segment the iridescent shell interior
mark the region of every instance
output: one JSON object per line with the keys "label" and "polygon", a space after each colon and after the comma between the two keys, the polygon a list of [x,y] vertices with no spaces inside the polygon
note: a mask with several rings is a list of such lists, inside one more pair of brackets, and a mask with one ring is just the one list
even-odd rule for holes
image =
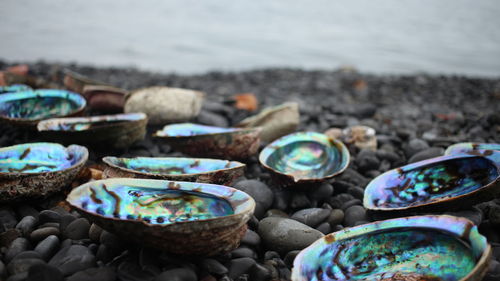
{"label": "iridescent shell interior", "polygon": [[334,140],[323,134],[312,132],[301,132],[285,136],[273,142],[264,148],[259,157],[261,164],[277,173],[292,176],[295,181],[307,179],[319,179],[331,177],[342,172],[349,165],[349,153],[346,147],[340,141]]}
{"label": "iridescent shell interior", "polygon": [[189,123],[179,123],[181,124],[176,124],[164,126],[162,130],[158,130],[155,135],[161,137],[181,137],[201,135],[226,133],[237,131],[242,129],[234,128],[226,128],[211,126],[202,125]]}
{"label": "iridescent shell interior", "polygon": [[93,129],[95,128],[111,126],[120,124],[124,124],[128,122],[143,120],[147,118],[144,113],[129,113],[127,114],[107,115],[101,116],[85,117],[63,118],[57,118],[49,119],[42,121],[38,123],[37,127],[39,131],[81,131]]}
{"label": "iridescent shell interior", "polygon": [[0,95],[0,116],[11,119],[39,120],[53,117],[70,115],[79,111],[85,107],[86,103],[85,99],[78,94],[63,90],[49,89],[44,89],[42,90],[26,91],[4,94]]}
{"label": "iridescent shell interior", "polygon": [[9,93],[11,93],[23,91],[31,91],[32,89],[32,88],[26,85],[22,84],[12,84],[14,85],[4,86],[0,86],[0,94]]}
{"label": "iridescent shell interior", "polygon": [[472,143],[468,142],[470,143],[460,143],[452,145],[447,148],[444,155],[461,154],[459,153],[477,154],[477,151],[484,150],[491,150],[500,151],[500,144],[494,143]]}
{"label": "iridescent shell interior", "polygon": [[146,157],[126,158],[106,157],[102,160],[109,165],[133,172],[137,172],[150,174],[161,175],[161,174],[172,175],[199,174],[239,167],[245,165],[236,161],[219,160],[213,159],[172,157],[168,158],[158,158]]}
{"label": "iridescent shell interior", "polygon": [[27,143],[8,147],[0,148],[0,173],[5,174],[36,173],[53,172],[67,169],[85,160],[86,160],[88,152],[83,146],[72,145],[67,148],[59,144],[53,143]]}
{"label": "iridescent shell interior", "polygon": [[485,237],[479,234],[476,226],[466,219],[449,216],[416,216],[376,222],[342,230],[328,235],[320,239],[304,250],[295,258],[292,276],[292,280],[297,281],[308,280],[313,281],[326,280],[434,280],[455,281],[460,280],[474,270],[480,268],[480,264],[486,260],[491,252]]}
{"label": "iridescent shell interior", "polygon": [[254,207],[254,201],[245,193],[225,186],[199,183],[156,180],[116,178],[96,181],[85,184],[73,190],[67,198],[69,203],[90,213],[96,215],[123,220],[136,220],[155,225],[167,225],[176,223],[215,219],[221,217],[225,217],[242,212]]}
{"label": "iridescent shell interior", "polygon": [[497,164],[500,159],[500,153],[493,153],[491,150],[488,156],[479,156],[462,154],[438,157],[418,162],[388,171],[371,181],[365,189],[364,206],[369,209],[380,210],[393,210],[426,205],[475,192],[483,187],[496,181],[500,174],[500,169]]}

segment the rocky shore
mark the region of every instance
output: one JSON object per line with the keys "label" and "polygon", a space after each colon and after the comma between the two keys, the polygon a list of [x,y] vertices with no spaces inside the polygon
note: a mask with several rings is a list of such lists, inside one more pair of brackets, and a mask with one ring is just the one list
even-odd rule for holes
{"label": "rocky shore", "polygon": [[[96,68],[87,66],[34,63],[29,66],[34,75],[48,78],[66,68],[103,82],[129,90],[149,86],[161,85],[199,90],[207,94],[205,103],[195,122],[214,126],[230,126],[255,113],[233,108],[231,97],[238,93],[254,93],[259,101],[259,108],[280,104],[286,101],[297,101],[300,107],[300,130],[323,132],[331,127],[342,128],[354,125],[365,125],[375,129],[378,145],[376,151],[351,149],[351,163],[345,172],[310,192],[285,189],[275,185],[271,180],[269,173],[260,166],[256,156],[248,159],[245,177],[235,183],[234,187],[250,194],[258,204],[239,248],[225,255],[208,258],[176,256],[124,242],[118,237],[101,229],[73,211],[68,211],[56,203],[63,198],[50,198],[44,201],[0,207],[0,280],[59,280],[78,281],[149,280],[153,281],[230,280],[289,280],[294,258],[300,250],[325,234],[375,220],[362,206],[364,190],[369,181],[387,170],[424,159],[442,155],[446,146],[464,141],[500,143],[500,79],[487,79],[450,76],[382,76],[362,74],[350,69],[334,71],[306,71],[295,69],[270,69],[233,73],[213,72],[201,75],[184,76],[144,72],[134,69]],[[500,280],[500,200],[493,197],[491,201],[472,206],[459,206],[448,214],[465,217],[473,221],[493,246],[493,259],[485,281]],[[98,164],[102,156],[182,156],[166,145],[149,137],[156,128],[150,127],[147,138],[126,150],[114,151],[91,151],[89,164]],[[21,131],[0,123],[0,147],[39,140],[35,133]],[[7,67],[8,63],[0,62],[0,69]]]}

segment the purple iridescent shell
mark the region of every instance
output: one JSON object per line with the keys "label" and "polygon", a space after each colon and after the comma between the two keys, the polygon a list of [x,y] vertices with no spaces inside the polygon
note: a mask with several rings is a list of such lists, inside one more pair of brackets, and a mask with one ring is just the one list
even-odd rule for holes
{"label": "purple iridescent shell", "polygon": [[332,281],[373,280],[390,281],[394,280],[459,281],[478,281],[482,279],[488,269],[491,253],[491,247],[487,242],[486,238],[479,233],[477,227],[467,219],[449,216],[414,216],[381,221],[345,229],[325,236],[300,252],[295,259],[292,274],[292,281]]}
{"label": "purple iridescent shell", "polygon": [[71,145],[66,148],[60,144],[52,143],[27,143],[8,147],[0,148],[0,202],[10,202],[47,196],[48,195],[59,191],[70,184],[80,171],[84,165],[88,157],[88,152],[86,148],[78,145]]}
{"label": "purple iridescent shell", "polygon": [[299,132],[282,137],[276,140],[264,148],[259,156],[260,163],[266,168],[271,171],[277,180],[283,185],[291,185],[318,182],[331,178],[343,172],[348,166],[350,157],[349,152],[343,143],[320,133],[310,132]]}
{"label": "purple iridescent shell", "polygon": [[500,153],[489,150],[476,151],[474,155],[466,154],[458,154],[433,158],[410,164],[384,173],[370,182],[365,190],[364,205],[366,209],[381,211],[430,210],[441,210],[458,209],[476,203],[493,199],[500,191]]}
{"label": "purple iridescent shell", "polygon": [[474,143],[468,142],[470,143],[458,143],[450,146],[446,149],[445,154],[446,155],[459,154],[461,153],[472,154],[472,155],[482,150],[491,150],[500,151],[500,144],[494,143]]}
{"label": "purple iridescent shell", "polygon": [[224,185],[229,185],[236,179],[244,174],[245,164],[235,161],[200,158],[182,158],[178,157],[160,158],[144,157],[126,158],[104,157],[102,161],[108,165],[103,174],[104,178],[122,177],[143,178],[162,179],[178,181],[184,181],[210,183]]}
{"label": "purple iridescent shell", "polygon": [[255,154],[259,148],[260,140],[260,128],[251,128],[247,129],[237,128],[225,128],[201,125],[189,123],[166,125],[162,130],[157,131],[153,136],[161,139],[169,144],[176,149],[182,152],[195,157],[210,157],[228,159],[245,159]]}
{"label": "purple iridescent shell", "polygon": [[11,93],[25,91],[31,91],[32,89],[32,88],[26,85],[22,84],[12,84],[14,85],[4,86],[0,86],[0,94]]}
{"label": "purple iridescent shell", "polygon": [[185,255],[210,256],[230,251],[237,247],[247,228],[246,223],[253,213],[255,206],[254,200],[244,192],[226,186],[200,183],[145,179],[119,178],[113,178],[90,182],[76,188],[68,195],[67,200],[76,210],[101,227],[122,237],[148,246],[174,253]]}
{"label": "purple iridescent shell", "polygon": [[37,129],[43,137],[50,140],[68,143],[76,143],[107,148],[112,147],[119,149],[127,148],[135,142],[144,139],[146,133],[147,117],[144,113],[129,113],[127,114],[106,115],[100,116],[64,118],[55,118],[42,121],[37,125]]}

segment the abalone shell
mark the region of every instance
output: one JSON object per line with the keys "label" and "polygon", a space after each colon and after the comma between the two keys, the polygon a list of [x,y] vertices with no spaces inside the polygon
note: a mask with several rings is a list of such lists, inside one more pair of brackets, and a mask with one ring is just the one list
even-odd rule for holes
{"label": "abalone shell", "polygon": [[41,90],[14,92],[0,95],[0,119],[14,124],[21,125],[32,126],[36,124],[41,120],[56,117],[73,116],[79,114],[84,110],[86,103],[85,99],[78,94],[68,91],[52,89],[41,89]]}
{"label": "abalone shell", "polygon": [[6,86],[0,86],[0,94],[11,93],[23,91],[31,91],[32,89],[32,88],[26,85],[22,84],[12,84],[14,85]]}
{"label": "abalone shell", "polygon": [[0,148],[0,202],[9,202],[46,196],[56,192],[69,185],[79,172],[85,163],[88,157],[88,152],[86,148],[78,145],[71,145],[66,148],[60,144],[52,143],[28,143],[8,147]]}
{"label": "abalone shell", "polygon": [[153,136],[163,140],[169,144],[175,149],[192,156],[197,157],[211,157],[227,159],[245,159],[255,154],[259,148],[260,140],[260,128],[251,128],[247,129],[233,128],[225,128],[187,123],[166,125],[162,130],[157,131]]}
{"label": "abalone shell", "polygon": [[38,123],[37,128],[41,135],[47,139],[67,143],[77,143],[108,148],[112,147],[120,149],[125,148],[138,141],[144,138],[146,133],[147,117],[144,113],[129,113],[127,114],[108,115],[87,117],[59,118],[55,118],[42,121]]}
{"label": "abalone shell", "polygon": [[350,156],[348,150],[342,142],[330,138],[324,134],[313,132],[300,132],[285,136],[273,142],[264,148],[259,156],[259,160],[262,165],[273,173],[283,185],[298,184],[320,181],[331,178],[343,172],[348,167]]}
{"label": "abalone shell", "polygon": [[300,252],[294,261],[292,276],[293,281],[387,280],[480,281],[488,269],[488,265],[491,255],[491,247],[473,224],[467,219],[449,216],[414,216],[381,221],[345,229],[325,236]]}
{"label": "abalone shell", "polygon": [[168,181],[147,179],[114,178],[90,182],[76,188],[68,195],[67,200],[77,211],[105,229],[130,240],[152,247],[174,253],[185,255],[214,255],[230,251],[238,246],[239,242],[246,231],[246,223],[250,218],[255,207],[255,202],[250,196],[243,192],[226,186],[201,183]]}
{"label": "abalone shell", "polygon": [[184,181],[210,183],[225,185],[229,185],[237,178],[243,175],[245,164],[235,161],[198,158],[183,158],[179,157],[159,158],[146,157],[126,158],[104,157],[102,161],[108,165],[103,174],[105,178],[121,177],[164,179],[178,181]]}
{"label": "abalone shell", "polygon": [[500,153],[491,151],[478,151],[477,155],[463,154],[445,156],[433,158],[410,164],[384,173],[371,181],[365,189],[364,202],[364,207],[371,210],[384,211],[424,210],[445,210],[462,208],[478,202],[492,200],[500,191],[500,169],[498,165],[500,158]]}
{"label": "abalone shell", "polygon": [[484,153],[490,153],[487,151],[491,150],[500,151],[500,144],[494,143],[475,143],[470,142],[466,143],[458,143],[450,146],[446,149],[445,154],[445,155],[449,155],[465,153],[468,154],[477,155],[479,151],[484,151]]}

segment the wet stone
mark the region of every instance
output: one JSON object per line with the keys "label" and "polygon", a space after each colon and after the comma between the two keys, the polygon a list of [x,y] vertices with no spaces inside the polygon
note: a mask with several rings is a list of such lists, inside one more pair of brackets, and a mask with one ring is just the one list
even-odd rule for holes
{"label": "wet stone", "polygon": [[28,275],[26,281],[62,281],[65,279],[64,278],[61,272],[56,268],[52,266],[45,264],[39,264],[32,266],[29,270]]}
{"label": "wet stone", "polygon": [[330,214],[330,210],[323,209],[319,208],[311,208],[307,209],[303,209],[294,213],[291,217],[291,219],[293,219],[312,227],[316,227],[317,226],[327,218]]}
{"label": "wet stone", "polygon": [[71,222],[66,228],[63,233],[65,237],[75,240],[77,240],[84,239],[89,237],[88,234],[89,234],[90,224],[87,219],[83,218],[79,218]]}
{"label": "wet stone", "polygon": [[173,269],[165,271],[160,274],[153,279],[155,281],[197,281],[198,279],[196,274],[192,269],[188,268],[175,268],[177,269]]}
{"label": "wet stone", "polygon": [[237,278],[243,274],[247,273],[255,264],[255,260],[250,258],[245,257],[243,258],[239,258],[231,260],[229,264],[229,271],[228,276],[233,279]]}
{"label": "wet stone", "polygon": [[58,237],[54,235],[51,235],[46,238],[40,242],[38,244],[35,248],[34,251],[38,252],[41,255],[43,259],[47,261],[48,260],[56,253],[59,248],[59,246],[60,242]]}
{"label": "wet stone", "polygon": [[37,219],[32,216],[25,216],[16,226],[16,230],[17,228],[21,232],[23,236],[27,236],[31,234],[31,233],[35,228],[37,224]]}
{"label": "wet stone", "polygon": [[66,279],[66,281],[98,281],[96,280],[103,281],[112,281],[116,280],[116,274],[114,269],[110,267],[101,267],[97,268],[93,267],[95,268],[89,268],[85,270],[77,272]]}
{"label": "wet stone", "polygon": [[366,210],[361,206],[355,205],[350,207],[345,210],[344,225],[347,226],[353,226],[359,221],[365,221],[367,220],[366,215]]}
{"label": "wet stone", "polygon": [[30,235],[30,240],[33,242],[37,242],[42,240],[51,235],[53,235],[58,236],[60,233],[59,228],[53,227],[43,227],[33,231]]}
{"label": "wet stone", "polygon": [[214,259],[209,258],[201,260],[201,264],[202,268],[206,270],[207,272],[218,275],[223,275],[228,273],[228,269],[222,264],[218,261]]}
{"label": "wet stone", "polygon": [[5,255],[5,261],[9,262],[11,260],[18,254],[29,249],[31,246],[30,242],[25,238],[17,238],[12,242]]}

